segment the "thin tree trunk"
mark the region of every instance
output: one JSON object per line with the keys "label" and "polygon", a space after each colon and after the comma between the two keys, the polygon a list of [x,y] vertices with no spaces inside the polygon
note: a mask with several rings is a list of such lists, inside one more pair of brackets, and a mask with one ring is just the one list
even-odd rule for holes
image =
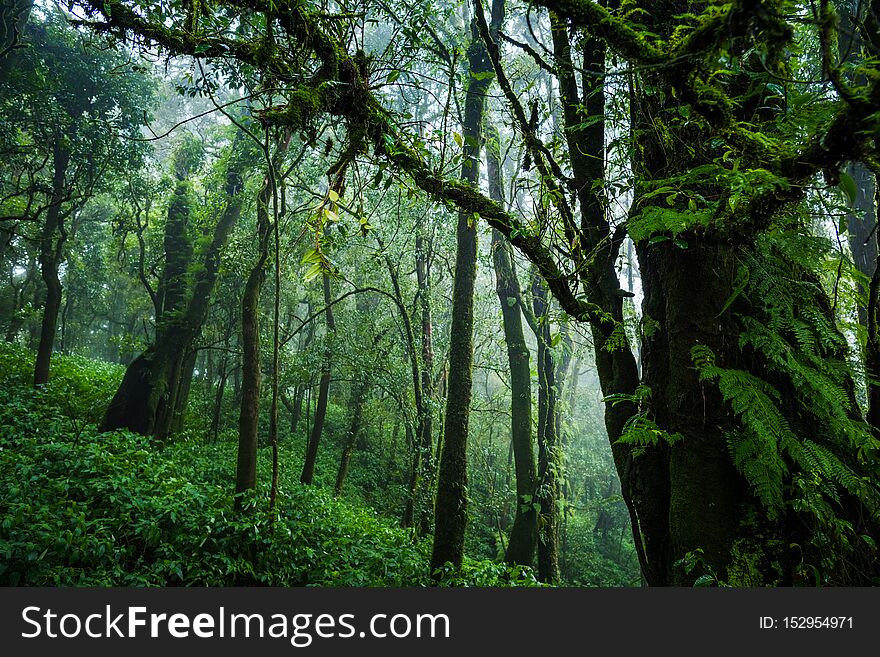
{"label": "thin tree trunk", "polygon": [[306,456],[300,480],[303,484],[309,485],[313,483],[316,462],[319,445],[327,410],[331,372],[332,349],[331,344],[336,328],[331,304],[332,300],[329,275],[325,273],[322,275],[327,334],[325,338],[327,342],[325,349],[319,386],[318,397],[315,410],[314,420],[308,442]]}
{"label": "thin tree trunk", "polygon": [[270,226],[268,211],[269,182],[267,177],[260,192],[257,205],[258,251],[257,261],[250,270],[242,297],[241,307],[242,327],[242,359],[241,402],[238,425],[239,437],[235,491],[236,495],[236,508],[241,509],[242,493],[256,486],[256,474],[261,374],[259,312],[260,293],[266,276],[265,266],[268,257]]}
{"label": "thin tree trunk", "polygon": [[171,420],[170,433],[177,433],[182,431],[186,415],[196,362],[198,351],[192,348],[183,360],[178,380],[177,387]]}
{"label": "thin tree trunk", "polygon": [[434,364],[431,301],[431,277],[428,247],[426,237],[427,227],[424,222],[418,228],[415,247],[416,253],[416,270],[421,316],[421,332],[422,354],[421,371],[422,419],[419,426],[419,448],[421,452],[421,473],[419,509],[419,533],[423,536],[430,534],[433,517],[433,493],[435,473],[435,456],[433,452],[433,402],[434,398],[433,375]]}
{"label": "thin tree trunk", "polygon": [[[442,450],[436,500],[434,540],[431,561],[432,576],[437,577],[442,567],[449,562],[457,570],[463,560],[468,501],[467,447],[472,379],[473,347],[473,301],[477,262],[477,234],[473,217],[460,211],[456,235],[457,240],[450,338],[449,375]],[[467,52],[468,64],[463,131],[463,156],[461,179],[475,185],[479,179],[485,97],[491,79],[492,65],[474,22]],[[493,6],[493,28],[497,31],[503,15],[503,0],[496,0]]]}
{"label": "thin tree trunk", "polygon": [[[259,316],[260,295],[266,276],[266,265],[269,257],[270,241],[273,235],[273,226],[277,218],[277,210],[270,218],[270,203],[275,207],[275,193],[276,187],[275,172],[289,145],[290,135],[275,140],[275,150],[267,163],[267,172],[257,199],[258,258],[249,273],[242,299],[242,395],[239,419],[239,441],[235,490],[237,510],[241,508],[242,493],[256,486],[256,472],[261,384],[261,366]],[[273,385],[273,398],[271,430],[275,429],[276,441],[273,446],[277,451],[277,391]],[[272,494],[269,507],[273,506],[276,476],[275,457],[273,460]]]}
{"label": "thin tree trunk", "polygon": [[556,432],[556,397],[555,368],[551,345],[551,337],[548,313],[549,307],[547,292],[539,275],[535,271],[532,278],[532,290],[533,310],[539,332],[536,336],[538,344],[537,367],[539,385],[538,394],[538,500],[540,507],[540,526],[538,546],[538,575],[541,582],[556,583],[559,579],[559,471],[560,465],[558,439]]}
{"label": "thin tree trunk", "polygon": [[[532,403],[530,364],[530,352],[525,340],[520,309],[522,304],[521,291],[510,255],[510,247],[496,229],[492,231],[492,248],[497,294],[501,308],[510,377],[511,399],[511,452],[514,458],[516,479],[516,493],[514,519],[505,556],[507,563],[531,566],[534,562],[538,533],[538,519],[535,507],[537,482],[532,426]],[[489,128],[487,143],[487,165],[490,197],[499,202],[503,202],[499,136],[497,130]]]}
{"label": "thin tree trunk", "polygon": [[42,278],[46,286],[46,293],[35,365],[34,384],[38,386],[48,382],[51,356],[54,344],[62,294],[62,289],[59,277],[59,266],[62,259],[66,235],[63,224],[62,206],[66,184],[66,174],[70,159],[70,151],[62,144],[62,139],[58,136],[53,145],[53,180],[51,204],[48,209],[41,237],[39,257]]}
{"label": "thin tree trunk", "polygon": [[363,409],[369,388],[369,381],[365,378],[353,385],[351,393],[350,407],[351,411],[351,422],[345,440],[342,453],[334,490],[336,496],[341,495],[350,464],[351,456],[356,446],[359,435],[361,431]]}

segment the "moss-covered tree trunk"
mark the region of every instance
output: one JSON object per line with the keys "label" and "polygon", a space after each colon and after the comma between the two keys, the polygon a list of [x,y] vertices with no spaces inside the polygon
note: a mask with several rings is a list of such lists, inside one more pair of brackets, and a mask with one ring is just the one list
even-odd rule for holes
{"label": "moss-covered tree trunk", "polygon": [[[497,294],[501,308],[510,379],[511,401],[511,444],[514,463],[516,493],[514,519],[505,556],[506,563],[533,566],[538,537],[538,518],[535,508],[537,481],[532,425],[532,402],[530,360],[530,351],[525,339],[521,316],[522,294],[510,254],[510,246],[497,231],[493,231],[492,250]],[[488,128],[487,133],[487,168],[490,197],[499,202],[503,202],[503,191],[498,131]]]}
{"label": "moss-covered tree trunk", "polygon": [[[464,539],[467,522],[467,446],[472,378],[473,346],[473,301],[477,262],[477,235],[474,216],[460,211],[456,233],[457,244],[453,288],[449,356],[449,369],[442,451],[440,461],[435,511],[435,526],[431,565],[432,573],[449,562],[456,569],[461,566],[464,550]],[[470,43],[467,50],[468,65],[463,132],[463,157],[461,179],[475,185],[479,179],[485,97],[491,79],[492,67],[476,26],[472,23]]]}
{"label": "moss-covered tree trunk", "polygon": [[538,575],[541,582],[556,583],[559,579],[559,472],[561,465],[556,424],[557,390],[555,378],[556,368],[552,351],[548,294],[540,276],[535,271],[532,276],[531,291],[537,336],[538,414],[537,436],[538,442],[538,475],[536,500],[540,507],[538,551]]}
{"label": "moss-covered tree trunk", "polygon": [[419,301],[421,332],[421,395],[422,401],[421,418],[418,429],[421,473],[420,481],[415,493],[419,498],[417,503],[419,534],[425,536],[430,534],[433,520],[434,501],[433,496],[435,473],[435,456],[433,448],[433,404],[435,395],[433,381],[434,360],[431,297],[431,277],[429,249],[432,242],[426,220],[423,220],[418,228],[415,246],[416,256],[416,271]]}
{"label": "moss-covered tree trunk", "polygon": [[259,313],[260,295],[265,279],[271,232],[269,213],[269,196],[272,192],[268,174],[258,196],[257,213],[258,252],[256,263],[250,269],[242,296],[241,310],[242,364],[242,393],[238,425],[239,435],[235,488],[237,508],[241,508],[241,493],[256,486],[256,471],[259,413],[261,390],[261,367]]}
{"label": "moss-covered tree trunk", "polygon": [[214,229],[211,241],[206,247],[197,272],[193,273],[185,304],[175,312],[164,313],[157,321],[156,337],[151,345],[130,364],[106,412],[100,430],[107,431],[123,428],[146,435],[154,435],[162,440],[167,433],[171,390],[179,373],[183,356],[203,326],[208,313],[210,299],[219,270],[221,253],[229,234],[241,215],[243,182],[240,167],[238,143],[241,137],[237,136],[232,146],[234,156],[226,175],[226,205]]}
{"label": "moss-covered tree trunk", "polygon": [[35,365],[34,384],[39,386],[48,382],[51,356],[54,345],[62,294],[62,288],[59,276],[59,266],[63,258],[63,251],[67,235],[63,224],[64,220],[63,207],[66,191],[66,176],[70,158],[70,153],[61,136],[57,136],[53,144],[53,171],[52,194],[40,238],[39,259],[41,274],[46,287],[46,292]]}

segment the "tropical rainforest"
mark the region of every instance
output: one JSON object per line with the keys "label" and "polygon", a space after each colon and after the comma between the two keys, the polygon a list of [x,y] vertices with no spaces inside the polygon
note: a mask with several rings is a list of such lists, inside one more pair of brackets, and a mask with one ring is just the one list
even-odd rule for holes
{"label": "tropical rainforest", "polygon": [[3,0],[0,16],[0,443],[0,584],[52,586],[864,586],[880,584],[880,276],[877,229],[880,120],[880,2],[856,0]]}

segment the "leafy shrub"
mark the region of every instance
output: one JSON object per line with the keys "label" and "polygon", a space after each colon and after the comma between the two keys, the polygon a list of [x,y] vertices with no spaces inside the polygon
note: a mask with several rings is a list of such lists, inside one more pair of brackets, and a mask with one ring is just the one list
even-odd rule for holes
{"label": "leafy shrub", "polygon": [[[276,511],[269,515],[266,491],[255,491],[246,499],[244,513],[233,513],[232,484],[234,480],[235,444],[204,445],[194,440],[177,441],[160,450],[148,438],[123,431],[100,433],[90,421],[110,398],[121,373],[117,367],[75,358],[56,358],[50,383],[36,390],[29,385],[28,353],[8,345],[0,349],[0,493],[0,585],[137,586],[233,586],[237,585],[310,586],[427,586],[427,546],[414,544],[410,534],[370,511],[334,498],[326,489],[298,484],[296,468],[283,465],[297,462],[293,449],[281,449],[282,475]],[[530,571],[511,571],[501,564],[474,561],[455,574],[449,572],[443,584],[457,586],[535,585]],[[259,481],[269,481],[268,450],[261,450]]]}

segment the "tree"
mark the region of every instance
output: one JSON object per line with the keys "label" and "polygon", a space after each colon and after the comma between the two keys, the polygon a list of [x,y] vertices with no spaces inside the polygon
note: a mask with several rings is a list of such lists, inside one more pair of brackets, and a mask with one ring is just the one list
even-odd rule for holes
{"label": "tree", "polygon": [[[197,256],[198,266],[186,276],[188,284],[182,290],[176,273],[167,281],[176,280],[174,294],[180,306],[158,317],[155,338],[146,350],[131,363],[105,414],[101,427],[104,431],[122,428],[164,439],[168,435],[183,357],[202,328],[208,313],[210,298],[217,278],[222,250],[230,232],[240,217],[243,201],[244,180],[242,171],[247,160],[243,152],[241,134],[237,131],[216,173],[225,182],[218,202],[221,206],[218,219],[203,248]],[[163,301],[161,308],[166,309],[167,301]]]}
{"label": "tree", "polygon": [[[16,221],[34,225],[39,246],[38,261],[46,291],[34,377],[35,386],[47,383],[62,299],[62,284],[59,272],[71,228],[70,223],[97,192],[107,187],[115,174],[140,166],[143,149],[139,138],[139,121],[151,104],[153,89],[150,79],[134,69],[125,53],[99,48],[86,34],[67,26],[64,16],[53,10],[41,20],[25,20],[28,12],[23,10],[11,32],[17,60],[0,93],[3,114],[18,131],[4,134],[3,150],[9,154],[2,181],[4,187],[3,222]],[[129,70],[129,75],[116,75],[119,70]]]}
{"label": "tree", "polygon": [[[859,60],[864,78],[843,76],[837,54],[834,9],[826,0],[793,21],[794,4],[768,0],[707,5],[702,12],[685,1],[611,8],[589,0],[537,0],[550,47],[536,49],[490,27],[481,2],[474,2],[461,149],[464,159],[458,180],[449,175],[443,155],[407,130],[406,122],[387,107],[370,59],[355,46],[351,54],[329,19],[304,4],[228,1],[222,8],[245,13],[254,9],[278,19],[265,49],[231,35],[205,36],[167,17],[167,25],[119,0],[89,3],[94,30],[132,34],[182,55],[228,59],[277,73],[287,84],[278,101],[257,111],[261,121],[310,133],[325,113],[345,124],[345,153],[360,154],[404,174],[410,185],[460,211],[448,397],[438,486],[433,567],[461,563],[466,512],[466,458],[474,246],[472,222],[482,217],[533,263],[565,314],[589,327],[606,408],[605,422],[644,577],[654,586],[711,581],[747,585],[800,582],[817,571],[820,583],[868,583],[877,571],[869,538],[877,535],[877,430],[858,405],[847,339],[840,329],[825,267],[833,253],[811,222],[810,205],[839,201],[848,186],[840,171],[851,160],[876,167],[874,117],[880,107],[875,58]],[[513,212],[481,193],[478,175],[483,97],[493,72],[529,162],[530,204]],[[509,45],[553,76],[559,95],[564,133],[553,138],[535,110],[530,118],[522,100],[528,90],[510,77]],[[623,302],[634,292],[621,289],[615,264],[627,238],[635,244],[643,286],[641,371],[634,356]],[[630,110],[606,131],[605,99],[624,97]],[[796,32],[820,57],[789,57]],[[865,20],[866,52],[876,53],[874,21]],[[615,172],[606,164],[606,153],[618,153],[626,145]],[[612,210],[612,201],[632,191],[634,201]],[[868,365],[868,397],[877,384]],[[616,84],[625,71],[632,84]]]}
{"label": "tree", "polygon": [[[477,235],[474,216],[460,211],[456,233],[457,241],[450,338],[450,363],[445,417],[443,446],[440,458],[435,514],[434,541],[430,568],[434,573],[448,562],[456,569],[461,566],[467,517],[467,444],[472,378],[473,340],[473,300],[477,262]],[[461,179],[473,185],[479,180],[486,90],[491,80],[491,66],[474,23],[471,27],[471,39],[467,49],[468,75],[465,96],[465,112],[462,127],[462,158]]]}
{"label": "tree", "polygon": [[[537,479],[532,428],[532,398],[530,364],[530,353],[523,331],[521,310],[523,303],[521,289],[511,257],[509,245],[497,230],[492,231],[492,248],[497,294],[501,309],[510,378],[511,440],[515,463],[516,491],[514,521],[505,558],[509,564],[532,565],[538,540],[538,517],[535,509],[537,488]],[[503,203],[499,133],[490,129],[487,144],[487,163],[490,197],[497,202]]]}
{"label": "tree", "polygon": [[256,485],[256,468],[261,385],[259,307],[260,297],[265,278],[274,226],[277,220],[277,197],[281,162],[288,149],[292,135],[277,135],[270,152],[270,143],[262,144],[268,156],[267,171],[257,199],[258,257],[248,275],[241,301],[242,333],[242,396],[239,420],[239,443],[235,491],[237,496],[236,503],[240,509],[241,501],[240,494]]}

